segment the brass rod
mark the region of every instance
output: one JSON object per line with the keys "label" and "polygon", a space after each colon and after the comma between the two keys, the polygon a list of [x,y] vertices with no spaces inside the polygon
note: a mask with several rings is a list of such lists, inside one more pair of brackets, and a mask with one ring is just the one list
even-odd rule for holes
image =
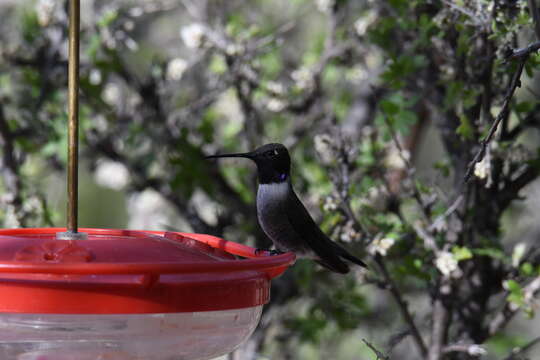
{"label": "brass rod", "polygon": [[67,232],[77,233],[78,227],[78,223],[77,219],[78,213],[78,126],[79,104],[79,61],[80,7],[80,0],[69,0],[69,38],[68,93],[69,102],[68,113],[68,170],[67,189],[68,193],[67,218]]}

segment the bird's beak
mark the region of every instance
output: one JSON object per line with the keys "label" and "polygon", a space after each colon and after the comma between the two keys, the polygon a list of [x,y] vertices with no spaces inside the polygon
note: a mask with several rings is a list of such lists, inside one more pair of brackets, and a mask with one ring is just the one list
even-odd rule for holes
{"label": "bird's beak", "polygon": [[224,154],[220,154],[208,156],[205,157],[205,159],[223,158],[230,157],[240,157],[244,158],[253,159],[253,153],[251,152],[247,152],[249,153],[244,153]]}

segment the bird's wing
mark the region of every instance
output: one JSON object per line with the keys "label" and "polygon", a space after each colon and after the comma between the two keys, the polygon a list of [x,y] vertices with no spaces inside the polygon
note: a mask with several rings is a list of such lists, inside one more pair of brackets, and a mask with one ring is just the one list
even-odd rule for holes
{"label": "bird's wing", "polygon": [[344,249],[328,238],[320,229],[294,192],[293,190],[289,198],[288,205],[285,210],[287,214],[290,223],[301,239],[307,242],[309,246],[315,253],[319,257],[318,262],[322,265],[336,272],[343,273],[347,273],[349,269],[348,265],[339,258],[343,257],[362,266],[365,266],[362,261],[351,255]]}

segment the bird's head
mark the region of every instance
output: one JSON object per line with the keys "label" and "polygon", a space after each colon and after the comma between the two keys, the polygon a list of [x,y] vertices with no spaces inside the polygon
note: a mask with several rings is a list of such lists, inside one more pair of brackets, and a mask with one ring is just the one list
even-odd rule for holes
{"label": "bird's head", "polygon": [[250,152],[245,153],[225,154],[220,154],[205,157],[208,159],[230,157],[241,157],[250,159],[255,162],[257,166],[259,182],[262,184],[284,182],[289,180],[290,172],[290,157],[287,149],[284,145],[277,143],[270,143],[262,146]]}

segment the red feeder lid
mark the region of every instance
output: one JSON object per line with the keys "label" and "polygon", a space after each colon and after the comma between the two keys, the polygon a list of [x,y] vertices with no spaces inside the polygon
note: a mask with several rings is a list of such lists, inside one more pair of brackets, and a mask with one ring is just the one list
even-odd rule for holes
{"label": "red feeder lid", "polygon": [[[210,311],[250,307],[266,304],[269,300],[270,280],[279,275],[295,260],[294,254],[290,253],[273,256],[266,254],[256,255],[253,248],[208,235],[170,232],[99,229],[79,229],[89,235],[87,240],[56,240],[56,233],[67,231],[63,228],[33,228],[29,229],[0,229],[0,312],[86,314],[155,313]],[[248,259],[238,259],[233,255],[237,255]]]}

